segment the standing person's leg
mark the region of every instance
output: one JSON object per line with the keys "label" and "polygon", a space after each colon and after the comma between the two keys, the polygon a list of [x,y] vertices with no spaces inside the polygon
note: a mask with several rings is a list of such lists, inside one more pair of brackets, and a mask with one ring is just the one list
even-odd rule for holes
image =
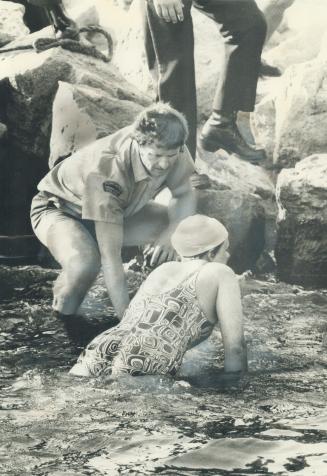
{"label": "standing person's leg", "polygon": [[52,225],[49,229],[46,238],[46,244],[50,252],[62,267],[62,271],[55,284],[53,290],[54,295],[53,304],[53,308],[62,314],[68,315],[75,314],[80,306],[87,292],[93,283],[100,269],[100,257],[95,239],[91,235],[81,223],[76,220],[70,218],[66,218],[57,223]]}
{"label": "standing person's leg", "polygon": [[141,0],[144,31],[145,49],[149,69],[153,77],[156,89],[157,100],[168,102],[176,109],[184,114],[188,122],[190,134],[187,145],[193,158],[195,159],[196,147],[196,131],[197,121],[196,112],[197,108],[196,103],[194,60],[194,44],[192,19],[190,11],[192,0],[184,0],[184,21],[176,23],[167,22],[159,17],[156,12],[152,0]]}
{"label": "standing person's leg", "polygon": [[263,151],[258,151],[246,143],[239,134],[235,123],[237,111],[253,111],[255,103],[257,83],[260,69],[261,55],[266,33],[266,24],[263,14],[258,8],[254,0],[197,0],[194,5],[217,23],[225,43],[225,54],[221,61],[219,78],[213,103],[213,112],[202,132],[201,141],[204,148],[212,151],[222,148],[230,152],[238,153],[242,157],[251,160],[260,160],[264,158]]}
{"label": "standing person's leg", "polygon": [[67,15],[64,4],[62,0],[27,0],[30,4],[44,8],[56,32],[56,38],[63,38],[78,39],[78,30],[76,25],[74,21]]}
{"label": "standing person's leg", "polygon": [[40,242],[45,245],[62,268],[60,275],[54,285],[53,309],[64,315],[70,315],[75,314],[98,273],[100,269],[100,257],[96,241],[82,223],[78,220],[66,214],[52,205],[48,205],[46,200],[39,194],[33,199],[31,214],[33,229]]}

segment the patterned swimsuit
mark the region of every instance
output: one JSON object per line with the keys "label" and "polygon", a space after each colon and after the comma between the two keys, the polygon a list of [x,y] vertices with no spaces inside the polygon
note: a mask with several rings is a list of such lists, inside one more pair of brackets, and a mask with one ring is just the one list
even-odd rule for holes
{"label": "patterned swimsuit", "polygon": [[77,367],[85,369],[89,375],[97,376],[101,374],[109,374],[118,375],[122,373],[128,373],[132,375],[159,374],[166,374],[175,375],[180,367],[186,350],[196,345],[205,339],[211,334],[214,324],[209,321],[201,310],[196,293],[196,282],[199,271],[198,269],[182,281],[179,285],[172,289],[157,295],[148,294],[141,288],[130,304],[120,324],[100,334],[89,344],[80,356],[77,362]]}

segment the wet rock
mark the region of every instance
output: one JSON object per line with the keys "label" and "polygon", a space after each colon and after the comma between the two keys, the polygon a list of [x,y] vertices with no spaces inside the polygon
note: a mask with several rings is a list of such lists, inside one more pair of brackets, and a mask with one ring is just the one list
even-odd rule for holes
{"label": "wet rock", "polygon": [[[108,124],[108,129],[97,130],[95,136],[126,125],[128,116],[131,123],[140,104],[144,105],[148,103],[148,99],[125,81],[112,65],[85,55],[69,52],[60,48],[55,48],[39,54],[30,51],[0,55],[0,94],[1,112],[6,118],[6,125],[8,129],[8,145],[4,158],[3,177],[7,189],[20,191],[14,195],[8,192],[4,196],[4,205],[1,211],[0,220],[7,228],[1,231],[3,235],[32,235],[29,217],[30,202],[36,191],[36,185],[48,170],[49,147],[52,119],[52,105],[60,82],[77,85],[71,91],[71,97],[75,97],[75,104],[87,106],[87,113],[94,115],[94,122]],[[44,31],[29,36],[25,39],[15,43],[16,46],[30,44],[34,39],[45,35]],[[61,142],[58,147],[60,155],[63,147]],[[58,109],[56,109],[56,125],[58,122]],[[73,148],[70,143],[69,150]],[[93,137],[91,132],[88,137]]]}
{"label": "wet rock", "polygon": [[327,154],[316,154],[301,160],[293,169],[283,170],[278,177],[277,188],[277,196],[279,212],[278,217],[278,228],[276,252],[278,271],[280,278],[288,282],[309,285],[326,286],[327,278],[327,187],[326,183],[327,169]]}
{"label": "wet rock", "polygon": [[[326,58],[327,49],[326,45],[327,41],[325,37],[319,56],[314,60],[290,67],[284,74],[273,96],[265,99],[258,105],[254,120],[255,127],[260,141],[267,147],[268,154],[273,156],[273,163],[276,168],[293,167],[296,162],[313,153],[325,153],[327,146],[327,140],[325,132],[327,125],[327,114],[325,105],[327,100],[327,63]],[[274,149],[272,154],[273,145]]]}
{"label": "wet rock", "polygon": [[210,178],[214,179],[217,187],[221,189],[226,189],[239,191],[245,193],[253,193],[265,199],[270,199],[275,197],[275,189],[274,180],[272,174],[263,168],[253,165],[246,161],[240,159],[233,155],[230,155],[224,152],[212,153],[207,153],[201,150],[201,158],[196,160],[197,169],[204,173],[207,173]]}
{"label": "wet rock", "polygon": [[257,0],[257,4],[264,14],[267,24],[267,30],[266,41],[269,41],[270,38],[282,22],[285,14],[285,10],[286,10],[293,4],[295,0]]}
{"label": "wet rock", "polygon": [[285,19],[282,27],[275,37],[275,46],[265,53],[265,59],[270,63],[274,64],[284,70],[291,65],[309,61],[315,58],[319,52],[321,46],[321,42],[326,30],[326,26],[327,6],[325,0],[316,0],[313,7],[312,0],[304,0],[300,1],[295,1],[291,7],[285,13]]}
{"label": "wet rock", "polygon": [[[240,191],[244,195],[254,195],[264,210],[264,219],[265,223],[264,228],[265,255],[263,259],[266,268],[269,261],[269,269],[271,270],[272,261],[266,256],[270,254],[275,247],[276,235],[276,223],[277,207],[275,201],[275,180],[272,173],[261,167],[255,166],[234,156],[223,153],[218,153],[214,154],[202,152],[202,160],[197,158],[196,165],[198,170],[208,175],[213,181],[212,186],[214,189],[225,190],[229,190],[239,196]],[[230,209],[228,213],[234,213]],[[230,205],[226,205],[228,209]]]}
{"label": "wet rock", "polygon": [[60,48],[55,48],[36,55],[34,51],[1,57],[1,69],[0,78],[2,82],[0,88],[0,97],[3,101],[7,119],[6,123],[12,140],[19,144],[19,150],[32,154],[44,161],[48,151],[53,100],[58,88],[59,81],[99,88],[112,93],[117,99],[135,101],[136,103],[145,101],[144,97],[140,96],[137,91],[120,77],[112,66],[88,56],[69,52]]}
{"label": "wet rock", "polygon": [[23,21],[23,17],[25,9],[22,5],[16,3],[5,1],[0,1],[0,46],[7,44],[15,39],[29,34],[29,29],[25,25]]}
{"label": "wet rock", "polygon": [[[254,134],[264,146],[267,158],[267,165],[271,165],[273,163],[273,159],[275,147],[275,139],[276,117],[275,94],[267,93],[257,105],[255,113],[251,117],[251,121],[253,128]],[[280,81],[276,87],[280,88]]]}
{"label": "wet rock", "polygon": [[[230,249],[231,257],[228,264],[237,272],[241,273],[249,269],[254,269],[257,260],[264,249],[266,229],[266,215],[262,198],[256,194],[234,189],[228,189],[225,183],[221,185],[214,180],[210,180],[210,188],[206,189],[196,189],[197,205],[197,212],[218,219],[225,225],[229,232],[230,236]],[[161,204],[167,205],[171,196],[167,188],[156,197],[156,201]]]}
{"label": "wet rock", "polygon": [[129,125],[142,107],[139,102],[147,103],[146,97],[140,98],[138,102],[134,102],[135,97],[129,94],[121,88],[121,78],[112,76],[110,81],[108,81],[107,88],[93,87],[82,85],[74,85],[60,81],[58,89],[53,105],[52,128],[50,144],[50,157],[49,162],[50,168],[61,157],[65,157],[87,144],[114,132],[120,128]]}
{"label": "wet rock", "polygon": [[261,199],[257,195],[227,190],[209,190],[197,190],[198,202],[198,212],[215,218],[221,220],[229,231],[230,235],[230,243],[231,257],[229,263],[234,270],[239,273],[253,267],[263,250],[265,242],[265,214]]}

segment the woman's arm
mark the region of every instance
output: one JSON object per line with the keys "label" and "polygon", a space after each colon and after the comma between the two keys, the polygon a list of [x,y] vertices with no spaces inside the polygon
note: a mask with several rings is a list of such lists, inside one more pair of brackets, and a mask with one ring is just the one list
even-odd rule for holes
{"label": "woman's arm", "polygon": [[216,302],[216,310],[220,326],[223,341],[225,356],[225,361],[224,368],[226,372],[235,372],[247,370],[247,358],[246,345],[244,337],[243,322],[243,315],[239,283],[236,274],[227,266],[219,265],[218,276],[218,288]]}

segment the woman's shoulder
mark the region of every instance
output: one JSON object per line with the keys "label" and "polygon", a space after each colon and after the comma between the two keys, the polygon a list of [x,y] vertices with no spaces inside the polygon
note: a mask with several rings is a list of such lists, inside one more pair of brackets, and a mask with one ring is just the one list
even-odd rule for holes
{"label": "woman's shoulder", "polygon": [[142,286],[143,290],[156,292],[172,288],[180,282],[190,271],[189,266],[185,266],[185,263],[175,261],[164,263],[160,265],[160,266],[150,273],[145,281]]}
{"label": "woman's shoulder", "polygon": [[235,275],[234,271],[227,265],[222,263],[214,262],[208,262],[200,271],[202,275],[203,276],[207,276],[211,278],[213,277],[217,277],[221,275]]}
{"label": "woman's shoulder", "polygon": [[162,279],[169,278],[177,273],[181,270],[182,264],[181,262],[175,261],[170,261],[172,262],[167,262],[162,264],[153,270],[148,276],[146,281],[153,281],[157,279]]}

